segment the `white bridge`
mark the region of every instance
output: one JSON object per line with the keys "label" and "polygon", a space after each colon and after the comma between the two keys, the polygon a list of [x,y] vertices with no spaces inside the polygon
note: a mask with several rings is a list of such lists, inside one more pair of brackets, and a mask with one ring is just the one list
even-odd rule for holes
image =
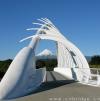
{"label": "white bridge", "polygon": [[26,30],[36,30],[36,34],[23,39],[20,42],[24,41],[28,39],[32,39],[29,45],[20,50],[20,52],[18,53],[9,67],[2,80],[1,79],[0,88],[0,99],[11,99],[26,95],[31,92],[37,89],[45,80],[46,74],[46,68],[36,69],[35,54],[35,50],[38,42],[40,42],[40,40],[51,40],[57,43],[57,63],[58,61],[57,67],[54,68],[54,71],[59,73],[67,78],[72,79],[76,80],[74,81],[78,81],[81,83],[89,85],[94,85],[99,88],[100,84],[100,70],[92,69],[90,69],[86,59],[79,49],[72,43],[62,35],[60,31],[56,28],[50,20],[46,18],[42,18],[37,20],[41,23],[32,23],[41,26],[38,28],[31,28]]}

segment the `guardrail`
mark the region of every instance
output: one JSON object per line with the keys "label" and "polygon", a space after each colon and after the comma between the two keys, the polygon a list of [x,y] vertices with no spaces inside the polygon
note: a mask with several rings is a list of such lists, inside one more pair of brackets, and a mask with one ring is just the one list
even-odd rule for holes
{"label": "guardrail", "polygon": [[[81,68],[79,69],[83,75],[83,77],[81,81],[79,82],[91,85],[100,86],[100,69],[98,68],[88,68],[90,69],[86,68]],[[89,70],[91,72],[89,74],[85,74],[84,71],[85,70]],[[84,78],[87,77],[88,78],[86,83],[85,81],[84,83]]]}

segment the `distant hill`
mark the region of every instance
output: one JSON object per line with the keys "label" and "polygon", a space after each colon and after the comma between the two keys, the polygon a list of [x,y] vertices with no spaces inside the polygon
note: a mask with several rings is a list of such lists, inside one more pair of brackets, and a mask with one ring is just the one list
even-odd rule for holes
{"label": "distant hill", "polygon": [[46,49],[44,50],[40,53],[36,55],[36,60],[41,60],[52,59],[56,59],[57,57],[57,56],[53,54],[50,50]]}
{"label": "distant hill", "polygon": [[7,70],[12,61],[13,60],[10,59],[6,60],[0,61],[0,77],[1,79]]}

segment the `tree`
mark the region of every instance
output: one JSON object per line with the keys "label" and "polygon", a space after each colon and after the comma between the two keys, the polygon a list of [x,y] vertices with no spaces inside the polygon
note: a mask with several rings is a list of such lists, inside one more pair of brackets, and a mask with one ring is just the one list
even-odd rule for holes
{"label": "tree", "polygon": [[100,65],[100,55],[94,55],[96,56],[92,56],[90,63],[90,65]]}
{"label": "tree", "polygon": [[7,70],[12,61],[11,59],[7,59],[9,60],[0,61],[0,77],[1,79]]}
{"label": "tree", "polygon": [[37,69],[40,68],[46,67],[47,72],[48,71],[52,71],[54,68],[55,67],[57,66],[57,59],[39,59],[41,60],[37,60],[36,63],[36,67]]}

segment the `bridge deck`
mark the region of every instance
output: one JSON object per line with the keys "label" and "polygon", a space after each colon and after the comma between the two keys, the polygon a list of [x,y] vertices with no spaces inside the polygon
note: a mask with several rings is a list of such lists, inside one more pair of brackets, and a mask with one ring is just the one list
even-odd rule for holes
{"label": "bridge deck", "polygon": [[72,80],[69,80],[57,73],[53,72],[47,72],[47,75],[46,82],[42,84],[38,90],[32,93],[27,96],[25,96],[21,98],[15,99],[17,100],[11,100],[14,101],[84,101],[82,100],[78,100],[82,98],[87,99],[85,98],[90,99],[87,101],[100,101],[100,88],[96,87],[89,86],[80,84]]}

